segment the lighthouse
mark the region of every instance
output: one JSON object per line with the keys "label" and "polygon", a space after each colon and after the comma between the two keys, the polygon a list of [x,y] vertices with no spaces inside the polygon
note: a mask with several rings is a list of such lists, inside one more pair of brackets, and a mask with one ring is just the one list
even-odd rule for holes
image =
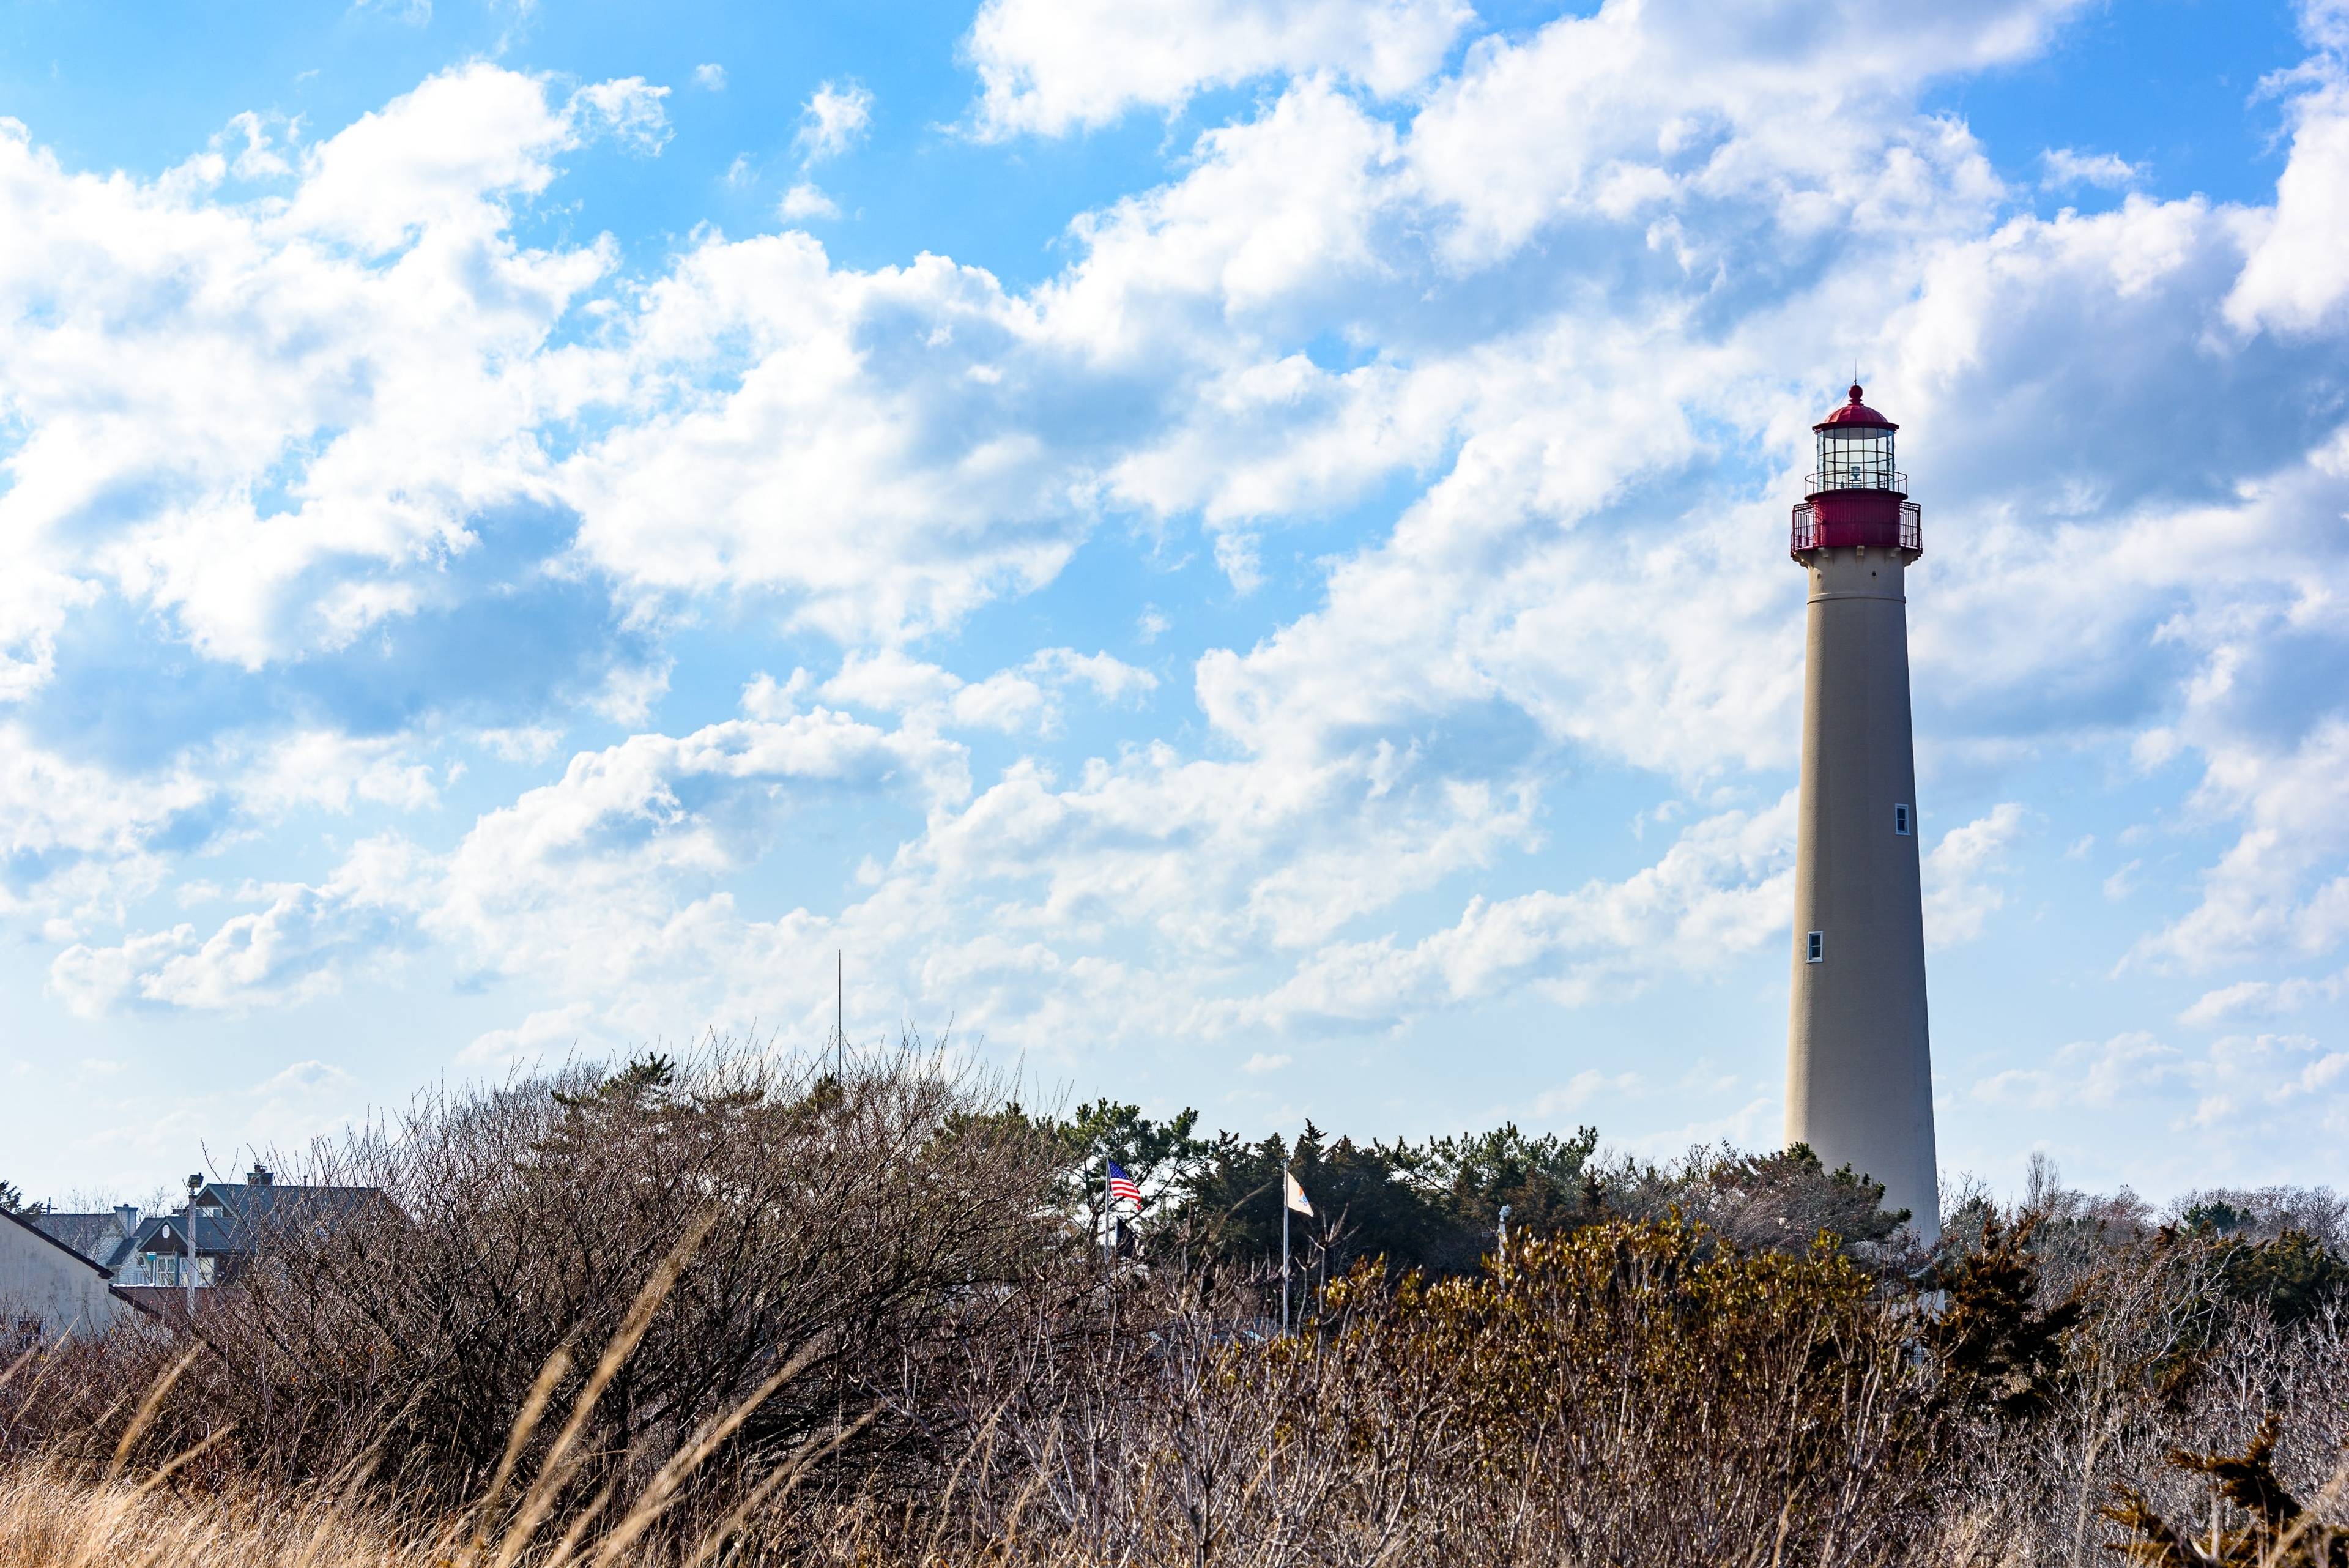
{"label": "lighthouse", "polygon": [[1806,1143],[1831,1170],[1845,1165],[1884,1184],[1886,1208],[1909,1210],[1914,1233],[1929,1245],[1938,1238],[1938,1194],[1906,618],[1905,575],[1921,556],[1920,513],[1895,461],[1895,424],[1867,406],[1856,383],[1846,402],[1816,426],[1818,466],[1794,514],[1789,554],[1806,572],[1808,594],[1785,1121],[1786,1141]]}

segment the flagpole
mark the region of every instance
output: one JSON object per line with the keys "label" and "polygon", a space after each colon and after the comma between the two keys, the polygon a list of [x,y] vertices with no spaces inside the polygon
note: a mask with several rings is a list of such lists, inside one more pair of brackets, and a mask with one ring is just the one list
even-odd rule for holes
{"label": "flagpole", "polygon": [[1280,1196],[1282,1217],[1282,1253],[1280,1277],[1281,1288],[1281,1328],[1285,1334],[1289,1325],[1288,1276],[1290,1264],[1289,1178],[1288,1162],[1284,1161]]}

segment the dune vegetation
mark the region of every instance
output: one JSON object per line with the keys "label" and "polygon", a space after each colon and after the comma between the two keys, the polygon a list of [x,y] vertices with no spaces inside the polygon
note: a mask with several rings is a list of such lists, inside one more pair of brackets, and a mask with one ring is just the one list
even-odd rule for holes
{"label": "dune vegetation", "polygon": [[[378,1189],[384,1199],[322,1218],[287,1209],[250,1269],[198,1312],[26,1354],[0,1373],[0,1568],[119,1565],[920,1564],[2085,1563],[2349,1565],[2349,1217],[2325,1191],[2195,1193],[2168,1207],[2067,1191],[2044,1168],[2019,1204],[1955,1193],[1937,1252],[1915,1249],[1870,1182],[1807,1156],[1700,1150],[1668,1167],[1601,1156],[1596,1135],[1245,1144],[1109,1102],[1040,1116],[993,1079],[916,1049],[796,1064],[722,1048],[425,1096],[400,1118],[290,1161],[307,1182]],[[1295,1333],[1278,1331],[1278,1169],[1287,1161],[1316,1200],[1293,1234]],[[1139,1177],[1150,1200],[1102,1245],[1102,1153]]]}

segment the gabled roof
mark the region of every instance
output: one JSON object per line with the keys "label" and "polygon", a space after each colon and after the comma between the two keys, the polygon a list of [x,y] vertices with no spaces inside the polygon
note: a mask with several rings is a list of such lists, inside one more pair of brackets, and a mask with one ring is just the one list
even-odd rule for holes
{"label": "gabled roof", "polygon": [[119,1271],[131,1257],[137,1226],[125,1230],[119,1211],[109,1211],[89,1214],[47,1213],[31,1217],[39,1229],[112,1272]]}
{"label": "gabled roof", "polygon": [[[273,1220],[294,1220],[311,1224],[332,1224],[367,1203],[382,1201],[379,1190],[373,1188],[212,1183],[199,1189],[194,1218],[195,1250],[199,1256],[247,1252]],[[155,1214],[143,1220],[126,1251],[182,1251],[190,1217],[185,1208]]]}
{"label": "gabled roof", "polygon": [[340,1216],[379,1194],[376,1188],[356,1187],[284,1185],[273,1181],[261,1183],[243,1182],[211,1182],[199,1190],[197,1207],[213,1206],[223,1210],[223,1218],[233,1216],[249,1219],[265,1218],[280,1207],[302,1206],[305,1211]]}
{"label": "gabled roof", "polygon": [[39,1230],[87,1257],[100,1261],[125,1238],[119,1215],[112,1211],[92,1213],[68,1213],[43,1212],[29,1217]]}
{"label": "gabled roof", "polygon": [[60,1253],[106,1278],[112,1277],[109,1271],[57,1238],[49,1234],[29,1220],[11,1212],[0,1211],[0,1220],[18,1226]]}

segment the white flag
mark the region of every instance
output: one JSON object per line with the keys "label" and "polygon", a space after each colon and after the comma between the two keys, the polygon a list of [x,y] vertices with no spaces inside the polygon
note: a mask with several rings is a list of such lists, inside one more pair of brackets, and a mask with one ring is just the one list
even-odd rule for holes
{"label": "white flag", "polygon": [[1294,1176],[1284,1171],[1287,1207],[1290,1210],[1310,1216],[1313,1211],[1304,1190]]}

